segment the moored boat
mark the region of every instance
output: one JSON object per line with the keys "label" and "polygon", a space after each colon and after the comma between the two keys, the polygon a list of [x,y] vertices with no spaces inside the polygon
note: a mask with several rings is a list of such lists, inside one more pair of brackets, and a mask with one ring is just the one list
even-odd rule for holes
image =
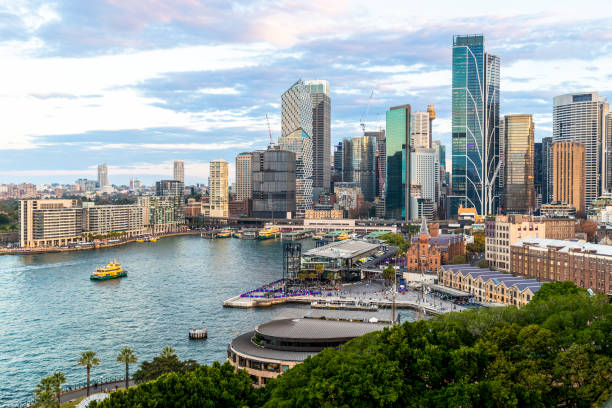
{"label": "moored boat", "polygon": [[90,276],[90,280],[103,280],[114,279],[123,277],[127,276],[127,271],[123,270],[120,264],[115,261],[111,261],[105,266],[96,268],[96,269]]}
{"label": "moored boat", "polygon": [[268,228],[261,230],[258,235],[258,239],[261,240],[274,239],[280,237],[281,233],[280,229],[278,228]]}

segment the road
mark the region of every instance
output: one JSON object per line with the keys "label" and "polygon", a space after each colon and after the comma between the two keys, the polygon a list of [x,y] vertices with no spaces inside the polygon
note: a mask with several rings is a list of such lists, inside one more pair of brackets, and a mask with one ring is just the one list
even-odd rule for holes
{"label": "road", "polygon": [[[103,392],[107,389],[110,391],[115,389],[115,385],[118,388],[125,388],[125,380],[111,382],[99,384],[94,388],[94,383],[91,383],[90,390],[90,394],[98,393]],[[62,403],[70,401],[86,396],[86,388],[82,388],[71,391],[64,392],[60,396],[60,402]],[[128,386],[133,386],[135,385],[131,380]]]}

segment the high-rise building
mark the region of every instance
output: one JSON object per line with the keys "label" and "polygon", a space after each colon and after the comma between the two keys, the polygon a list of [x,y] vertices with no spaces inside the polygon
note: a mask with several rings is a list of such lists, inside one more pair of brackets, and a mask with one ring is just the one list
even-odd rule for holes
{"label": "high-rise building", "polygon": [[363,136],[350,139],[344,139],[342,148],[343,154],[343,182],[350,182],[359,183],[365,201],[374,202],[376,195],[376,136]]}
{"label": "high-rise building", "polygon": [[475,208],[480,215],[494,212],[499,204],[500,188],[496,174],[500,153],[499,120],[499,76],[500,62],[499,57],[485,52],[484,35],[464,35],[454,37],[453,45],[452,68],[452,188],[450,199],[450,215],[456,216],[460,206]]}
{"label": "high-rise building", "polygon": [[584,144],[586,165],[585,198],[586,211],[590,208],[593,201],[598,198],[602,190],[606,189],[607,184],[606,177],[607,171],[606,167],[607,162],[603,160],[605,145],[604,141],[605,125],[605,118],[609,110],[609,106],[605,98],[601,97],[595,92],[586,92],[555,96],[553,103],[553,143],[568,141],[578,142]]}
{"label": "high-rise building", "polygon": [[185,179],[184,178],[184,162],[180,160],[175,160],[173,164],[173,179],[184,183]]}
{"label": "high-rise building", "polygon": [[334,181],[342,181],[343,161],[342,142],[339,142],[334,148],[333,162],[333,166],[334,170],[333,175]]}
{"label": "high-rise building", "polygon": [[430,130],[431,126],[430,121],[430,116],[429,112],[417,112],[412,112],[411,135],[411,146],[419,148],[431,148],[431,137]]}
{"label": "high-rise building", "polygon": [[505,153],[504,199],[505,203],[504,208],[507,213],[529,213],[535,209],[534,166],[534,122],[531,114],[518,114],[514,115],[505,115],[504,120],[504,141]]}
{"label": "high-rise building", "polygon": [[576,215],[584,217],[585,213],[586,183],[586,174],[588,170],[586,166],[586,151],[585,147],[582,143],[567,141],[565,142],[553,142],[553,201],[558,201],[572,205],[576,210]]}
{"label": "high-rise building", "polygon": [[433,104],[431,104],[427,106],[427,110],[429,117],[429,147],[433,146],[432,145],[433,131],[433,121],[434,121],[436,117],[436,113]]}
{"label": "high-rise building", "polygon": [[542,182],[543,178],[542,163],[542,142],[538,142],[534,144],[534,178],[535,198],[536,202],[535,209],[540,208],[542,201]]}
{"label": "high-rise building", "polygon": [[252,212],[254,217],[263,218],[284,218],[291,217],[296,211],[296,154],[291,151],[271,147],[265,151],[257,151],[252,153]]}
{"label": "high-rise building", "polygon": [[156,196],[171,197],[173,213],[172,222],[179,224],[184,223],[184,209],[185,205],[184,200],[184,183],[176,180],[162,180],[156,182]]}
{"label": "high-rise building", "polygon": [[217,159],[209,162],[209,199],[208,203],[203,203],[202,208],[202,215],[210,217],[221,217],[225,218],[229,216],[229,194],[228,171],[228,163],[222,159]]}
{"label": "high-rise building", "polygon": [[605,148],[606,166],[605,164],[606,172],[606,192],[612,192],[612,113],[607,114],[606,127],[606,139]]}
{"label": "high-rise building", "polygon": [[[434,206],[431,210],[432,214],[435,209],[436,198],[435,193],[436,167],[435,149],[429,149],[416,147],[410,154],[410,169],[411,183],[420,186],[421,190],[421,198],[425,202],[429,202]],[[412,212],[410,216],[412,220],[419,218],[418,207],[418,202],[415,198],[411,197],[412,201],[411,210]],[[434,218],[430,214],[428,219]]]}
{"label": "high-rise building", "polygon": [[235,185],[236,189],[235,192],[237,201],[241,201],[252,198],[252,154],[249,152],[244,152],[237,155],[236,160],[236,181]]}
{"label": "high-rise building", "polygon": [[553,165],[552,142],[552,137],[543,137],[542,140],[542,204],[546,204],[552,202],[552,194],[553,188],[552,181],[553,171],[552,173]]}
{"label": "high-rise building", "polygon": [[108,172],[108,168],[106,164],[101,164],[103,165],[98,165],[98,186],[101,188],[109,185]]}
{"label": "high-rise building", "polygon": [[329,94],[329,81],[321,80],[304,81],[306,87],[310,92],[312,99],[312,133],[313,155],[313,196],[318,198],[319,194],[323,191],[330,192],[330,180],[331,136],[331,102]]}
{"label": "high-rise building", "polygon": [[296,217],[303,218],[307,209],[312,209],[313,184],[312,119],[312,99],[310,93],[301,80],[297,80],[281,97],[281,130],[282,134],[279,140],[280,147],[296,153]]}
{"label": "high-rise building", "polygon": [[365,136],[375,137],[376,141],[376,197],[374,200],[376,207],[376,216],[381,218],[385,217],[385,193],[386,171],[386,138],[384,128],[377,131],[370,131],[364,132]]}
{"label": "high-rise building", "polygon": [[385,215],[387,218],[408,220],[410,216],[410,145],[411,133],[410,129],[411,115],[411,109],[410,105],[403,105],[390,108],[386,113],[386,179],[385,188],[386,192],[385,203]]}

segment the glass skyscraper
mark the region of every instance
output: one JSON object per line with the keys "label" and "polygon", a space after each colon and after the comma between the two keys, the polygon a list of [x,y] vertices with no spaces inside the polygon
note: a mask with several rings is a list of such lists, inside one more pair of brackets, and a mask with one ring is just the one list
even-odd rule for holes
{"label": "glass skyscraper", "polygon": [[410,105],[401,105],[403,106],[392,107],[386,114],[386,180],[385,187],[386,191],[385,210],[387,218],[408,220],[410,216],[410,193],[409,189],[410,183],[410,146],[411,132],[410,128],[411,116],[411,109]]}
{"label": "glass skyscraper", "polygon": [[312,118],[313,111],[311,94],[302,81],[300,79],[281,95],[281,136],[279,140],[280,147],[296,153],[296,217],[304,217],[306,210],[312,209],[313,179],[313,167]]}
{"label": "glass skyscraper", "polygon": [[553,190],[552,181],[553,158],[552,149],[552,137],[543,137],[542,140],[542,166],[541,164],[542,172],[542,204],[546,204],[552,202],[552,194]]}
{"label": "glass skyscraper", "polygon": [[313,186],[314,196],[318,201],[319,194],[323,191],[330,191],[330,175],[331,143],[330,137],[331,117],[331,102],[329,94],[329,85],[328,81],[322,80],[314,80],[310,81],[306,81],[305,85],[311,94],[313,110],[312,116],[313,124],[312,136],[313,152]]}
{"label": "glass skyscraper", "polygon": [[374,202],[376,195],[376,137],[372,136],[363,136],[350,139],[344,139],[342,146],[343,158],[343,181],[359,183],[365,201]]}
{"label": "glass skyscraper", "polygon": [[456,215],[459,206],[475,208],[480,215],[495,211],[499,201],[499,180],[495,178],[500,152],[499,121],[499,77],[500,61],[498,57],[485,52],[484,36],[480,35],[454,36],[452,63],[452,189],[450,199],[450,215]]}
{"label": "glass skyscraper", "polygon": [[534,122],[531,114],[517,115],[506,115],[504,119],[505,173],[504,181],[505,195],[505,211],[509,213],[528,213],[535,209],[534,168]]}

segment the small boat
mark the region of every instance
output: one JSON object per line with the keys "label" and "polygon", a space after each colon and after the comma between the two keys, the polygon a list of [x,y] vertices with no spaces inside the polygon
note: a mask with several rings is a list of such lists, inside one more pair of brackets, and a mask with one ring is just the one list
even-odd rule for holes
{"label": "small boat", "polygon": [[280,237],[281,233],[280,229],[276,228],[268,228],[261,230],[258,235],[258,239],[261,240],[274,239]]}
{"label": "small boat", "polygon": [[315,240],[323,240],[323,236],[321,235],[314,235],[312,238]]}
{"label": "small boat", "polygon": [[127,276],[127,271],[123,270],[120,264],[115,261],[111,261],[105,266],[96,268],[96,269],[90,276],[90,280],[103,280],[114,279],[123,277]]}
{"label": "small boat", "polygon": [[218,233],[216,237],[219,238],[230,238],[232,235],[232,231],[228,229],[227,230],[223,230]]}
{"label": "small boat", "polygon": [[146,241],[143,239],[137,239],[136,242],[143,243]]}
{"label": "small boat", "polygon": [[194,340],[207,339],[207,330],[205,329],[193,329],[189,331],[189,338]]}

